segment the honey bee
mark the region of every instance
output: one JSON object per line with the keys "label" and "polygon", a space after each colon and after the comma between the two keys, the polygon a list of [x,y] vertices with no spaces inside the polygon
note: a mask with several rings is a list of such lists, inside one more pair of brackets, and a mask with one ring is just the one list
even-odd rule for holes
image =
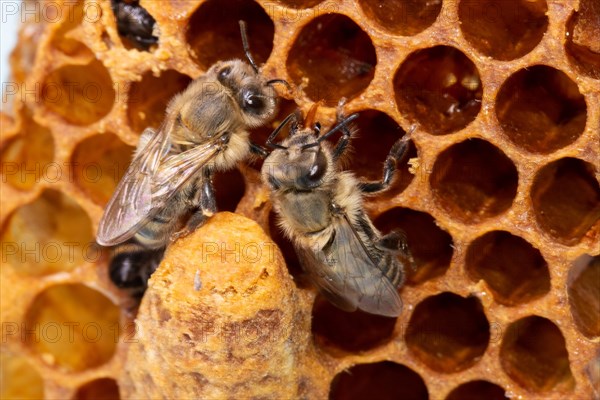
{"label": "honey bee", "polygon": [[214,172],[230,169],[253,153],[266,157],[266,150],[249,140],[249,129],[260,126],[274,116],[276,109],[276,94],[272,87],[274,83],[287,83],[279,79],[267,80],[261,74],[250,53],[245,31],[245,25],[241,20],[242,41],[248,62],[237,60],[215,63],[206,73],[195,80],[181,93],[175,96],[168,105],[165,118],[158,130],[147,128],[141,136],[132,161],[117,187],[102,216],[97,233],[97,243],[104,246],[115,246],[109,270],[112,281],[119,287],[128,288],[135,294],[142,294],[145,290],[148,278],[159,264],[168,242],[193,231],[217,211],[212,181]]}
{"label": "honey bee", "polygon": [[111,0],[111,6],[116,20],[118,33],[122,36],[128,39],[138,48],[144,50],[148,50],[150,46],[158,42],[158,37],[154,36],[153,34],[156,23],[155,19],[144,8],[140,6],[138,0]]}
{"label": "honey bee", "polygon": [[[279,218],[279,224],[288,238],[292,240],[304,269],[323,295],[336,306],[346,311],[362,310],[374,314],[397,317],[402,311],[402,302],[397,290],[404,284],[406,268],[414,269],[414,264],[404,233],[396,231],[383,235],[374,227],[363,208],[363,195],[370,195],[384,190],[390,186],[398,163],[407,153],[409,135],[402,136],[392,147],[384,163],[382,180],[375,182],[361,182],[351,173],[340,169],[338,161],[347,147],[351,136],[351,131],[348,126],[358,115],[354,114],[345,118],[338,112],[339,123],[328,132],[320,136],[319,122],[310,129],[306,123],[304,128],[299,128],[297,115],[292,114],[284,119],[267,140],[267,146],[274,149],[264,162],[261,173],[264,182],[271,189],[271,198]],[[291,121],[290,136],[278,144],[272,142],[282,128]],[[339,130],[343,135],[332,149],[326,139]]]}

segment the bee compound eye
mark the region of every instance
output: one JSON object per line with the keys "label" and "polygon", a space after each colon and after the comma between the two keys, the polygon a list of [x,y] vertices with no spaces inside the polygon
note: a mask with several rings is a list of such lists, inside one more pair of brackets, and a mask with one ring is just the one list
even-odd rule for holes
{"label": "bee compound eye", "polygon": [[231,68],[230,66],[226,66],[219,71],[218,76],[219,81],[222,81],[228,78],[231,73]]}
{"label": "bee compound eye", "polygon": [[318,154],[317,152],[315,163],[310,168],[308,177],[310,181],[318,181],[322,178],[325,173],[327,169],[327,161],[325,156],[319,148]]}
{"label": "bee compound eye", "polygon": [[264,108],[264,102],[262,98],[252,91],[245,91],[243,97],[243,107],[245,111],[255,114],[259,114]]}

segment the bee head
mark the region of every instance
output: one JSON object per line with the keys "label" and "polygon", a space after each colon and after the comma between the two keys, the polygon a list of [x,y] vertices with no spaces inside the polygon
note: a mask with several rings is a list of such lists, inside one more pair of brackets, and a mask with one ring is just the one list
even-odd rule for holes
{"label": "bee head", "polygon": [[277,94],[272,85],[272,81],[268,81],[255,70],[253,66],[242,60],[233,60],[225,62],[218,62],[207,72],[223,87],[236,102],[240,117],[246,126],[255,127],[262,125],[266,121],[273,117],[276,110],[276,102]]}
{"label": "bee head", "polygon": [[[317,121],[312,128],[300,128],[298,123],[299,115],[294,113],[286,117],[269,137],[266,144],[274,149],[265,161],[261,172],[265,181],[269,183],[272,189],[288,188],[298,190],[310,190],[322,185],[327,181],[333,172],[333,157],[329,146],[325,139],[329,138],[333,133],[346,128],[349,123],[356,119],[358,115],[354,114],[344,119],[324,135],[320,135],[321,125]],[[280,131],[290,123],[290,135],[282,143],[274,143],[273,141]]]}
{"label": "bee head", "polygon": [[293,126],[290,132],[290,136],[275,149],[264,162],[262,170],[263,175],[274,189],[287,188],[298,190],[311,190],[321,185],[330,169],[331,159],[329,148],[318,142],[314,130],[310,129],[296,130]]}

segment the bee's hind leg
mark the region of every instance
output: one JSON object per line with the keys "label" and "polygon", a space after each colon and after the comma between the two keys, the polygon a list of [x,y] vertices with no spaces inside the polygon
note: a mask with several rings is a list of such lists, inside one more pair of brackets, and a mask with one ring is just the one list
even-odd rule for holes
{"label": "bee's hind leg", "polygon": [[395,142],[385,160],[383,170],[383,176],[381,181],[367,182],[359,182],[359,189],[364,193],[376,193],[387,189],[390,185],[397,169],[398,165],[407,154],[409,149],[410,134],[406,134]]}
{"label": "bee's hind leg", "polygon": [[193,232],[199,227],[204,224],[205,221],[217,212],[217,209],[214,190],[212,182],[212,173],[209,171],[205,171],[204,178],[201,188],[197,192],[193,199],[191,200],[194,211],[184,227],[184,228],[179,231],[174,233],[171,237],[171,242],[172,242]]}
{"label": "bee's hind leg", "polygon": [[416,265],[408,245],[406,234],[401,230],[395,230],[381,237],[375,244],[376,247],[396,253],[404,261],[403,264],[408,267],[414,272],[416,269]]}
{"label": "bee's hind leg", "polygon": [[409,252],[407,238],[405,234],[402,230],[395,230],[383,236],[375,243],[377,247],[394,251]]}

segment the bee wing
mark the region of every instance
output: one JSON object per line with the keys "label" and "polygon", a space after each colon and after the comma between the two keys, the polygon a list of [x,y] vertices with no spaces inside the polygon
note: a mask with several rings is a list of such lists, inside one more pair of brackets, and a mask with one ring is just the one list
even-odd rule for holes
{"label": "bee wing", "polygon": [[[371,257],[368,249],[358,233],[350,223],[347,215],[335,219],[333,223],[333,237],[331,243],[323,249],[300,249],[299,254],[312,279],[326,297],[337,306],[347,311],[353,311],[358,308],[367,312],[387,316],[398,316],[402,310],[402,302],[397,289],[378,266],[377,262]],[[380,251],[375,248],[371,251]]]}
{"label": "bee wing", "polygon": [[162,208],[174,193],[175,193],[183,186],[212,159],[219,153],[219,147],[211,140],[176,155],[166,157],[161,163],[159,168],[153,179],[153,190],[152,194],[153,202],[158,209]]}
{"label": "bee wing", "polygon": [[101,219],[96,240],[100,245],[109,246],[121,243],[131,237],[160,210],[164,208],[169,199],[195,174],[203,168],[205,164],[217,154],[218,148],[212,141],[201,144],[181,153],[173,155],[165,155],[168,145],[168,128],[158,132],[151,137],[141,151],[137,152],[130,166],[119,183]]}
{"label": "bee wing", "polygon": [[109,246],[120,243],[132,236],[140,225],[145,221],[152,208],[152,178],[159,166],[161,157],[166,149],[167,142],[167,129],[161,129],[157,132],[149,128],[144,131],[140,139],[140,143],[132,161],[116,188],[104,212],[99,224],[96,240],[100,245]]}

